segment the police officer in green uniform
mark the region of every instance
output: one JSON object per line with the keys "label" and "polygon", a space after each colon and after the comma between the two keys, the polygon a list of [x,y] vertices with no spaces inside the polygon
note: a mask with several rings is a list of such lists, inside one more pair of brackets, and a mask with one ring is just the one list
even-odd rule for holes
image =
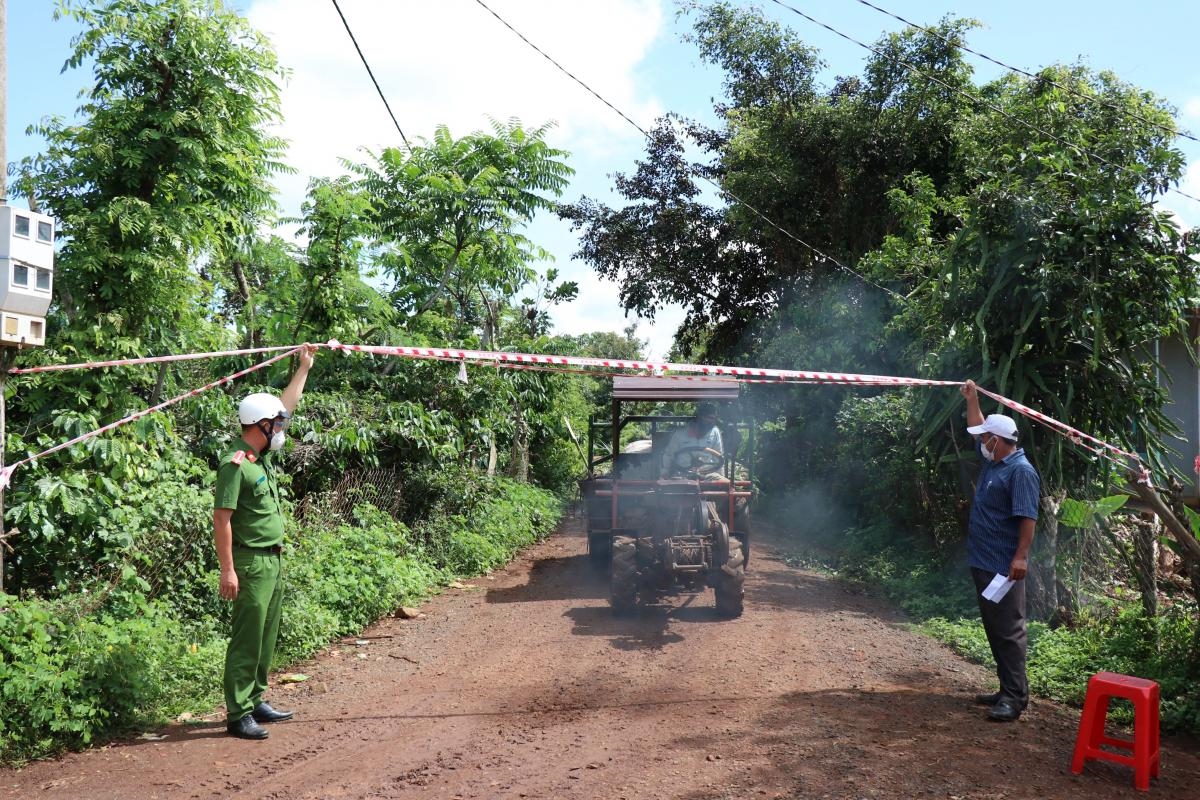
{"label": "police officer in green uniform", "polygon": [[223,455],[218,468],[214,506],[214,533],[220,569],[220,597],[233,602],[231,636],[225,661],[224,682],[228,733],[243,739],[267,739],[268,731],[260,725],[290,719],[294,713],[278,711],[263,699],[278,633],[282,590],[281,549],[284,523],[272,454],[284,444],[284,428],[299,402],[317,347],[306,344],[299,354],[299,365],[281,399],[267,393],[250,394],[238,405],[243,438]]}

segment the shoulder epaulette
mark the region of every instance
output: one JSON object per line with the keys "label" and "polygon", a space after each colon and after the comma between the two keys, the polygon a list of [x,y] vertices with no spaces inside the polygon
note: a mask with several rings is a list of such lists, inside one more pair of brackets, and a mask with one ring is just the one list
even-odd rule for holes
{"label": "shoulder epaulette", "polygon": [[[230,458],[230,462],[236,465],[240,465],[242,461],[246,455],[246,451],[239,450]],[[253,456],[251,456],[251,460],[253,461]]]}

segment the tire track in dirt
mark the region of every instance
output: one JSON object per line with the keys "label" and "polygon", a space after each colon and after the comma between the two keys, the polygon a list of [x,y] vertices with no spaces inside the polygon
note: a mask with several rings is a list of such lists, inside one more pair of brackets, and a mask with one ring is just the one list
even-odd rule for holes
{"label": "tire track in dirt", "polygon": [[[160,741],[133,740],[0,774],[0,798],[84,798],[389,798],[780,798],[1117,798],[1133,792],[1130,770],[1090,762],[1083,777],[1068,772],[1078,713],[1039,701],[1014,725],[990,724],[970,696],[991,684],[990,670],[964,662],[939,645],[906,630],[903,617],[884,603],[817,575],[791,568],[760,547],[751,559],[745,615],[733,621],[716,619],[712,592],[663,598],[632,619],[614,618],[607,607],[607,583],[588,565],[580,519],[571,517],[554,537],[532,548],[509,567],[428,601],[421,620],[383,620],[364,633],[365,647],[340,643],[298,669],[311,675],[305,684],[272,687],[272,702],[297,711],[297,720],[273,726],[266,742],[243,742],[224,736],[222,721],[169,727]],[[1151,786],[1156,797],[1196,799],[1200,760],[1195,742],[1164,741],[1163,776]]]}

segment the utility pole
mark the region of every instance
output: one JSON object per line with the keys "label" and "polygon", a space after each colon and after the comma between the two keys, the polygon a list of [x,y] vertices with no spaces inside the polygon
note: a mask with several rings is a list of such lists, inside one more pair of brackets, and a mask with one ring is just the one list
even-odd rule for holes
{"label": "utility pole", "polygon": [[7,119],[7,52],[6,43],[7,35],[6,0],[0,0],[0,205],[5,205],[7,201],[7,151],[6,147]]}
{"label": "utility pole", "polygon": [[[0,206],[7,203],[7,108],[7,18],[6,0],[0,0]],[[5,347],[0,363],[0,471],[4,469],[6,442],[6,399],[5,394],[8,363],[8,353]],[[4,593],[4,551],[8,546],[6,538],[6,527],[4,523],[4,497],[5,487],[0,483],[0,594]]]}

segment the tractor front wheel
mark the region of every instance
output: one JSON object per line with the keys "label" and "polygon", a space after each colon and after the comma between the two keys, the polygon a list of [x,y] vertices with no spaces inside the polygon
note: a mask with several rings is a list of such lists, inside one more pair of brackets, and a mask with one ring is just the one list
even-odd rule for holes
{"label": "tractor front wheel", "polygon": [[619,536],[614,539],[612,545],[610,603],[614,614],[627,615],[636,612],[638,580],[636,540],[631,537]]}

